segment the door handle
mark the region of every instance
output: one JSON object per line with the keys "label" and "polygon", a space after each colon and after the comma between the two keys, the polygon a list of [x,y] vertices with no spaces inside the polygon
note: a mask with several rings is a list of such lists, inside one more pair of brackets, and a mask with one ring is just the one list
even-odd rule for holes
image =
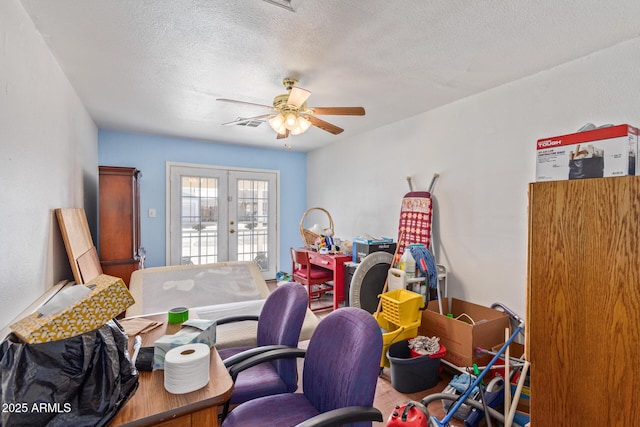
{"label": "door handle", "polygon": [[235,233],[235,229],[230,229],[230,233],[232,234]]}

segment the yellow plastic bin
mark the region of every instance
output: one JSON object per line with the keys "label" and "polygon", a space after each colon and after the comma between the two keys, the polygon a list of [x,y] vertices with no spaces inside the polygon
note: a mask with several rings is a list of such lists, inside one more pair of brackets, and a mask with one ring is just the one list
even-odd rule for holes
{"label": "yellow plastic bin", "polygon": [[378,295],[381,299],[382,311],[374,315],[383,333],[383,349],[381,357],[380,367],[390,367],[389,361],[386,354],[388,349],[391,344],[418,336],[418,329],[421,323],[421,309],[424,303],[421,295],[417,293],[403,289],[398,289]]}
{"label": "yellow plastic bin", "polygon": [[386,367],[390,367],[389,361],[387,357],[387,352],[390,345],[397,342],[411,338],[415,338],[418,334],[418,329],[420,325],[420,320],[417,321],[405,326],[398,326],[389,322],[380,314],[376,319],[383,332],[382,336],[383,338],[383,346],[380,365],[381,368]]}
{"label": "yellow plastic bin", "polygon": [[421,309],[424,305],[424,301],[421,295],[415,292],[403,289],[397,289],[379,295],[382,301],[382,313],[389,323],[393,323],[399,326],[410,324],[421,320]]}

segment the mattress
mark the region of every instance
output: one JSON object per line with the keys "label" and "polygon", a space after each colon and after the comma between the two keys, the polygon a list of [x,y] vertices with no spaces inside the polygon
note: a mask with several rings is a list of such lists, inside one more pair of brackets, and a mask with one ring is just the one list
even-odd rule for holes
{"label": "mattress", "polygon": [[[259,315],[265,300],[269,294],[269,289],[255,262],[224,262],[212,264],[158,267],[133,271],[128,289],[137,302],[126,311],[126,317],[163,313],[175,307],[186,307],[195,312],[199,318],[215,320],[225,317],[240,315]],[[244,321],[217,326],[216,347],[220,349],[241,346],[251,346],[256,344],[257,321]],[[300,341],[309,340],[319,320],[308,308],[300,336]]]}

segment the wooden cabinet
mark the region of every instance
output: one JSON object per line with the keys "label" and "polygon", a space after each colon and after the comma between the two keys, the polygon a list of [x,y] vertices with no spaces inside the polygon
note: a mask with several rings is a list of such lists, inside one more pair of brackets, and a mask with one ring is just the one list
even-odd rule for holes
{"label": "wooden cabinet", "polygon": [[106,274],[122,278],[128,287],[131,273],[136,270],[143,267],[144,254],[140,244],[139,180],[141,176],[140,171],[135,168],[106,166],[99,166],[99,253],[102,270]]}
{"label": "wooden cabinet", "polygon": [[637,380],[640,376],[640,365],[636,359],[640,344],[640,177],[626,177],[535,183],[529,185],[529,226],[526,345],[531,367],[531,425],[536,426],[620,426],[637,423],[640,418],[640,395],[637,391]]}

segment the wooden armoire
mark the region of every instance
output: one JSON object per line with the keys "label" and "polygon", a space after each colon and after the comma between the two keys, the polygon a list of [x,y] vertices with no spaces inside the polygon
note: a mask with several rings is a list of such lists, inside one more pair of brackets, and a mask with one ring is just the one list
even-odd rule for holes
{"label": "wooden armoire", "polygon": [[144,257],[144,252],[140,245],[140,222],[139,181],[141,174],[138,169],[129,167],[99,166],[99,254],[102,270],[106,274],[122,278],[128,286],[132,272],[143,267]]}
{"label": "wooden armoire", "polygon": [[526,344],[528,359],[531,363],[531,426],[620,426],[637,425],[640,421],[640,394],[637,390],[640,378],[640,364],[637,358],[640,345],[640,176],[621,177],[533,183],[529,185],[529,216]]}

